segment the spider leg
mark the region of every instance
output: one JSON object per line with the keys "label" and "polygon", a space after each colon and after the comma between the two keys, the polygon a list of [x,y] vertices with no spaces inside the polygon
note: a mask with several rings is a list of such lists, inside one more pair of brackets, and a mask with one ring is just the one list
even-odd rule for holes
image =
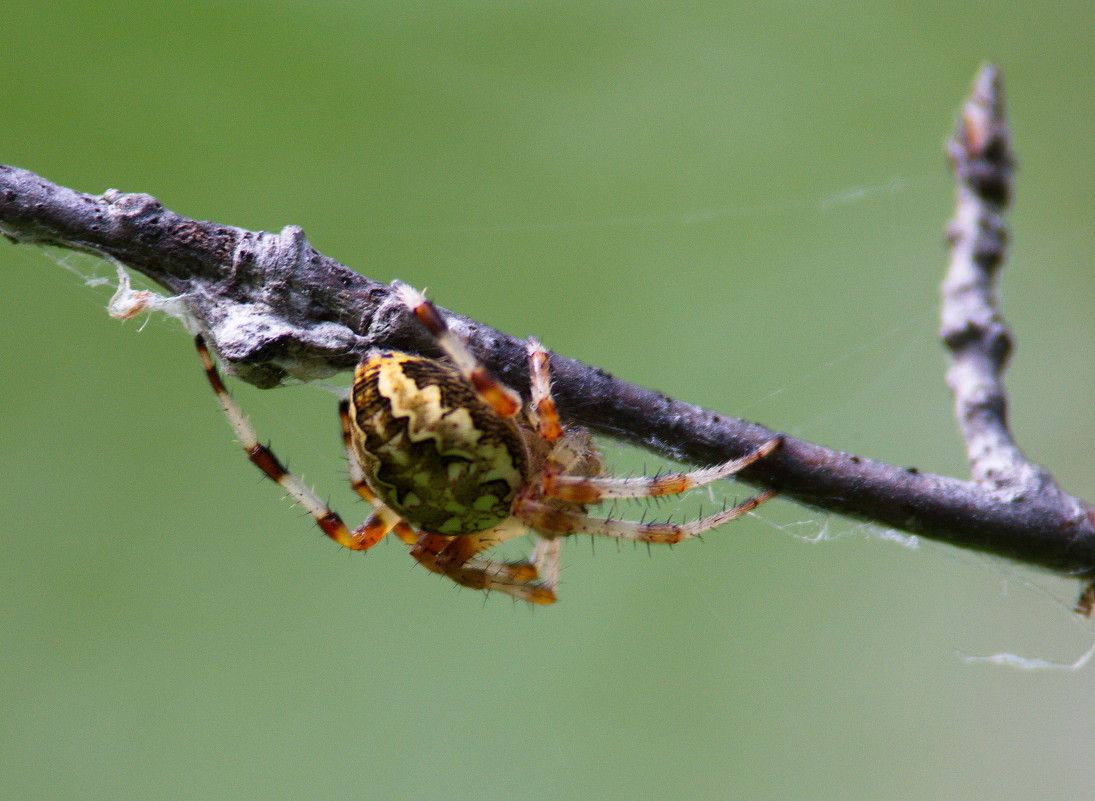
{"label": "spider leg", "polygon": [[645,498],[679,494],[691,489],[703,486],[736,473],[770,454],[782,444],[782,437],[776,437],[740,459],[686,473],[667,474],[654,477],[614,477],[610,476],[590,477],[566,474],[552,464],[546,465],[541,482],[541,489],[545,496],[582,504],[596,503],[608,499]]}
{"label": "spider leg", "polygon": [[498,415],[508,418],[517,414],[521,408],[521,397],[499,382],[471,352],[461,338],[450,329],[434,304],[418,291],[400,282],[393,282],[393,289],[396,295],[426,328],[460,371],[463,376],[482,398]]}
{"label": "spider leg", "polygon": [[530,556],[530,560],[535,567],[542,586],[554,590],[558,585],[561,555],[562,539],[558,537],[549,537],[541,535],[537,532],[536,543]]}
{"label": "spider leg", "polygon": [[423,533],[411,550],[411,555],[426,568],[449,578],[458,584],[480,590],[501,592],[530,603],[551,604],[557,600],[552,586],[536,582],[539,567],[529,562],[505,562],[475,558],[480,552],[525,531],[525,525],[504,526],[477,534],[450,537],[443,535]]}
{"label": "spider leg", "polygon": [[550,387],[549,357],[547,352],[535,338],[529,338],[527,345],[530,362],[530,382],[531,398],[528,414],[530,420],[540,437],[549,442],[556,442],[563,433],[556,406]]}
{"label": "spider leg", "polygon": [[365,550],[381,539],[396,524],[375,511],[369,517],[363,525],[351,531],[337,514],[306,485],[287,470],[268,447],[259,443],[255,432],[240,408],[228,392],[223,382],[202,336],[197,335],[195,342],[205,373],[222,408],[250,460],[267,476],[281,486],[294,501],[304,507],[313,517],[321,530],[334,541],[345,547],[355,550]]}
{"label": "spider leg", "polygon": [[777,490],[769,489],[735,506],[713,515],[682,524],[664,523],[651,523],[590,517],[579,511],[565,509],[537,499],[530,494],[519,496],[514,505],[514,514],[537,531],[553,537],[581,533],[633,541],[660,544],[673,544],[689,539],[748,513],[777,494]]}

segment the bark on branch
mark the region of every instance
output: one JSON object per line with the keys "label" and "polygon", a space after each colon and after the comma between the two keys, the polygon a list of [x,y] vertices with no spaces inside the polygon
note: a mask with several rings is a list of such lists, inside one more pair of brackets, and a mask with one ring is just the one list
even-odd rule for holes
{"label": "bark on branch", "polygon": [[[968,481],[922,473],[787,437],[782,449],[740,474],[748,483],[777,487],[783,496],[820,509],[1065,573],[1089,577],[1095,574],[1095,519],[1090,505],[1061,491],[1047,471],[1028,462],[1014,443],[1006,424],[1006,398],[1000,378],[1010,349],[1010,337],[998,310],[993,286],[1005,254],[1003,212],[1011,193],[1012,161],[998,73],[986,66],[978,76],[949,149],[957,183],[956,215],[949,231],[951,263],[944,285],[942,337],[952,359],[948,375],[974,478]],[[26,170],[0,166],[0,231],[14,243],[61,246],[115,259],[171,291],[237,377],[261,387],[273,387],[288,376],[308,380],[351,369],[370,347],[391,348],[436,355],[435,346],[393,297],[388,286],[365,277],[314,250],[296,226],[275,234],[192,220],[169,211],[151,196],[110,190],[98,197],[58,186]],[[777,434],[764,426],[709,411],[615,379],[606,371],[552,354],[553,388],[562,414],[568,421],[683,461],[709,465],[742,456]],[[527,361],[523,342],[472,320],[445,312],[479,357],[505,382],[528,396]]]}

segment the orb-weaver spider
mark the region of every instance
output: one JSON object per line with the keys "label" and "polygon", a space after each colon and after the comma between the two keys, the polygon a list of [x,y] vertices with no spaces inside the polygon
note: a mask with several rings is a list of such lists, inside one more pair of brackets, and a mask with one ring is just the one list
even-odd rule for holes
{"label": "orb-weaver spider", "polygon": [[[576,532],[649,543],[678,543],[743,515],[775,495],[772,488],[711,516],[679,524],[588,517],[587,506],[604,500],[674,495],[731,475],[774,451],[782,441],[776,437],[742,458],[689,473],[630,478],[608,476],[588,430],[561,423],[551,393],[548,353],[532,338],[528,342],[532,397],[525,403],[517,392],[497,381],[449,328],[435,306],[416,290],[396,282],[393,291],[435,339],[449,359],[437,360],[394,351],[372,349],[357,368],[349,397],[339,407],[352,486],[374,509],[363,525],[353,530],[310,489],[288,471],[262,443],[225,387],[201,335],[195,341],[207,376],[249,459],[313,515],[323,533],[351,550],[367,550],[391,532],[411,547],[411,555],[426,568],[471,588],[500,591],[531,603],[550,604],[556,600],[561,538]],[[481,558],[483,551],[529,530],[537,539],[528,561],[504,562]]]}

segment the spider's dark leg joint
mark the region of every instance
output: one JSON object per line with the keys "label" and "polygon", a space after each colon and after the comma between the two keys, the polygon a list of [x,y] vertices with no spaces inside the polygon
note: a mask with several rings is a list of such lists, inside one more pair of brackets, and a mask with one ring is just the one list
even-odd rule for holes
{"label": "spider's dark leg joint", "polygon": [[197,334],[194,341],[206,375],[215,393],[219,395],[227,394],[227,390],[214,363],[203,335]]}
{"label": "spider's dark leg joint", "polygon": [[279,483],[289,474],[287,469],[267,446],[258,443],[247,449],[249,459],[272,480]]}
{"label": "spider's dark leg joint", "polygon": [[434,304],[427,300],[415,306],[413,310],[415,315],[424,326],[435,336],[439,336],[448,329],[447,325]]}

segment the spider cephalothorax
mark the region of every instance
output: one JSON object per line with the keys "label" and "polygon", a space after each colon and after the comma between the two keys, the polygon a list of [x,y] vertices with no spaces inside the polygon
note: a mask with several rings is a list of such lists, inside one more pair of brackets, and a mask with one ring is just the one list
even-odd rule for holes
{"label": "spider cephalothorax", "polygon": [[[548,353],[534,340],[529,340],[530,397],[526,402],[516,392],[497,381],[448,327],[437,309],[417,291],[398,283],[393,285],[398,297],[435,338],[449,359],[437,360],[395,351],[371,350],[356,371],[349,398],[341,404],[342,431],[354,489],[374,507],[364,524],[352,531],[314,492],[292,475],[256,437],[247,420],[226,391],[201,336],[196,341],[209,380],[251,460],[312,514],[323,531],[338,543],[355,550],[367,549],[391,532],[411,546],[411,555],[422,565],[467,587],[500,591],[532,603],[554,603],[561,538],[577,532],[651,543],[676,543],[746,514],[776,493],[771,489],[711,516],[681,524],[640,522],[588,516],[587,506],[609,499],[646,498],[677,494],[733,474],[779,447],[780,439],[771,440],[740,459],[689,473],[633,478],[609,477],[586,429],[561,424],[551,393]],[[510,562],[482,558],[486,549],[528,531],[534,533],[537,542],[528,560]]]}

